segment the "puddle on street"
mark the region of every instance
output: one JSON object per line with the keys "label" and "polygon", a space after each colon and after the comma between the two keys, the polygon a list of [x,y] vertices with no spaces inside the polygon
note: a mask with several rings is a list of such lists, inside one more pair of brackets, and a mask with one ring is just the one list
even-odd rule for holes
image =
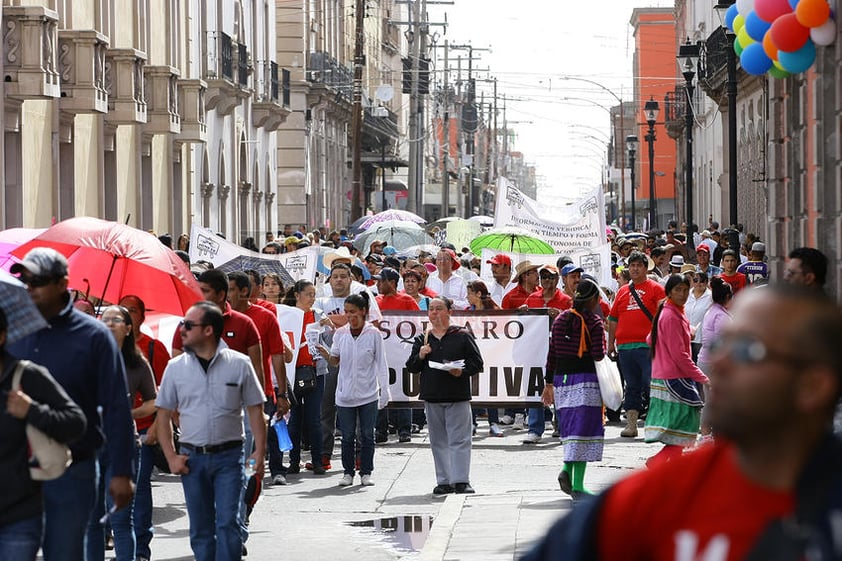
{"label": "puddle on street", "polygon": [[433,516],[425,515],[408,515],[377,519],[349,522],[349,526],[363,529],[363,531],[383,540],[397,550],[408,552],[416,552],[421,550],[429,534],[433,520]]}

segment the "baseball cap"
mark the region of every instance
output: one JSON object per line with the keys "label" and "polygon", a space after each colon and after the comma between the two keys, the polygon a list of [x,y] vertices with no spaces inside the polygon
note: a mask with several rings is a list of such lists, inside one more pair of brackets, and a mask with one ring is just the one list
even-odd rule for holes
{"label": "baseball cap", "polygon": [[18,274],[25,270],[31,274],[37,276],[52,277],[57,278],[66,276],[68,273],[68,264],[66,259],[62,254],[51,248],[43,247],[37,247],[27,253],[22,262],[13,264],[10,269],[11,274]]}
{"label": "baseball cap", "polygon": [[708,254],[710,254],[710,248],[705,244],[700,244],[700,245],[696,247],[696,252],[704,252]]}
{"label": "baseball cap", "polygon": [[510,257],[504,254],[497,254],[491,259],[486,261],[486,263],[494,265],[507,265],[511,268],[511,261]]}
{"label": "baseball cap", "polygon": [[392,246],[388,245],[382,249],[384,255],[388,256],[395,255],[397,252],[396,248]]}
{"label": "baseball cap", "polygon": [[572,273],[577,272],[583,273],[585,269],[572,263],[569,264],[564,266],[561,270],[561,275],[566,276]]}
{"label": "baseball cap", "polygon": [[554,276],[558,276],[559,272],[558,268],[554,265],[550,264],[546,264],[539,267],[538,271],[539,275],[545,271],[549,273]]}
{"label": "baseball cap", "polygon": [[373,279],[377,280],[398,281],[400,278],[399,272],[394,269],[389,267],[384,267],[379,274],[371,276]]}

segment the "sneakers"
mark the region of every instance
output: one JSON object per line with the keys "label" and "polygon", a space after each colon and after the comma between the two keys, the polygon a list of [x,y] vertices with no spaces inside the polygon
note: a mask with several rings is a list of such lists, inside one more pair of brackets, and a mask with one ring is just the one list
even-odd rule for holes
{"label": "sneakers", "polygon": [[287,469],[287,475],[300,473],[300,464],[298,463],[291,463]]}
{"label": "sneakers", "polygon": [[501,425],[512,425],[514,421],[514,419],[511,415],[507,414],[506,414],[498,420]]}
{"label": "sneakers", "polygon": [[344,474],[340,480],[339,479],[338,485],[343,487],[347,486],[351,486],[353,483],[353,475],[349,474]]}
{"label": "sneakers", "polygon": [[441,484],[443,485],[438,485],[432,490],[433,495],[438,496],[454,493],[455,491],[454,487],[448,484]]}
{"label": "sneakers", "polygon": [[399,442],[402,443],[407,443],[411,442],[411,437],[409,434],[399,435]]}
{"label": "sneakers", "polygon": [[326,471],[324,467],[319,465],[314,465],[312,469],[313,474],[316,475],[323,475],[327,472]]}
{"label": "sneakers", "polygon": [[525,444],[535,444],[541,441],[541,436],[537,434],[530,432],[529,432],[525,438],[521,441]]}
{"label": "sneakers", "polygon": [[524,415],[519,413],[515,415],[514,420],[512,424],[512,430],[524,430],[525,426],[524,425]]}
{"label": "sneakers", "polygon": [[365,475],[361,475],[361,485],[364,486],[373,486],[374,482],[372,481],[371,474],[363,474]]}
{"label": "sneakers", "polygon": [[471,486],[469,483],[455,483],[455,493],[460,494],[474,494],[475,490]]}
{"label": "sneakers", "polygon": [[501,429],[497,423],[491,423],[489,426],[489,436],[497,437],[501,437],[504,436],[502,429]]}
{"label": "sneakers", "polygon": [[288,483],[284,475],[280,474],[276,475],[272,478],[272,485],[287,485]]}

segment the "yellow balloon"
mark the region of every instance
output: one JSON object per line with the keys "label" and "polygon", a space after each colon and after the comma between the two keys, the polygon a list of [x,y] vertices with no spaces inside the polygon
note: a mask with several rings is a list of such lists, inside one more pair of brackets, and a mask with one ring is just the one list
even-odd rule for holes
{"label": "yellow balloon", "polygon": [[744,28],[745,24],[745,18],[742,14],[738,14],[733,21],[732,27],[734,32],[738,33]]}
{"label": "yellow balloon", "polygon": [[744,48],[748,46],[756,41],[749,36],[747,31],[744,26],[737,34],[737,39],[741,46]]}
{"label": "yellow balloon", "polygon": [[775,67],[781,70],[786,71],[786,69],[782,66],[778,60],[773,60],[772,62]]}

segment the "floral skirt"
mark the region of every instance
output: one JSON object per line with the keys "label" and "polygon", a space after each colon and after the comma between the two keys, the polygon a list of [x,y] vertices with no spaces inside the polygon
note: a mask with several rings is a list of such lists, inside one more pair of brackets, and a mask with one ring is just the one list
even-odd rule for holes
{"label": "floral skirt", "polygon": [[603,455],[604,435],[602,399],[596,374],[592,372],[554,375],[554,400],[558,415],[558,423],[560,438],[563,445],[563,457],[565,462],[588,462],[601,461]]}
{"label": "floral skirt", "polygon": [[690,446],[694,444],[700,427],[701,401],[680,393],[676,388],[690,388],[694,382],[688,379],[672,380],[652,379],[650,387],[650,404],[644,431],[645,442],[661,442],[669,445]]}

